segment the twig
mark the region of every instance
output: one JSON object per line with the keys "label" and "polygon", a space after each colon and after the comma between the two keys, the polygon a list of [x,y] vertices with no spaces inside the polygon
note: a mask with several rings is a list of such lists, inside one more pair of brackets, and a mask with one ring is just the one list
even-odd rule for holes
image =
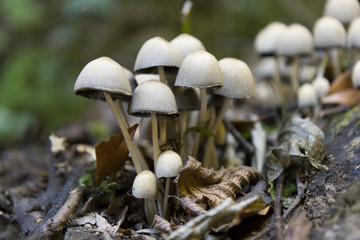
{"label": "twig", "polygon": [[55,215],[49,219],[37,228],[35,230],[29,237],[28,239],[49,239],[57,233],[62,230],[62,229],[67,223],[71,215],[74,211],[79,202],[83,196],[85,190],[82,186],[78,186],[73,190],[70,193],[66,201]]}
{"label": "twig", "polygon": [[299,174],[296,174],[297,188],[297,195],[290,207],[286,210],[282,217],[282,220],[285,221],[290,214],[296,207],[300,202],[302,199],[304,195],[305,190],[307,183],[302,183],[300,179]]}
{"label": "twig", "polygon": [[238,142],[240,146],[246,153],[247,154],[251,155],[255,152],[254,148],[242,135],[233,125],[233,124],[228,121],[229,120],[224,120],[225,125],[226,127],[232,134]]}
{"label": "twig", "polygon": [[274,223],[275,227],[276,239],[278,240],[282,240],[284,239],[282,231],[282,220],[281,216],[282,204],[282,193],[283,189],[284,173],[281,173],[281,174],[276,181],[276,189],[274,207],[275,221]]}

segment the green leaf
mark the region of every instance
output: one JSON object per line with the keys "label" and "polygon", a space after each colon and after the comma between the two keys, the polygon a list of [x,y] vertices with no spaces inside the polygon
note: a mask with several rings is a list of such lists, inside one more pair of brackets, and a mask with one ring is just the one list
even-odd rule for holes
{"label": "green leaf", "polygon": [[195,126],[197,127],[195,127],[187,128],[187,131],[186,129],[185,134],[189,133],[190,132],[200,132],[202,135],[214,137],[217,135],[212,132],[204,128],[200,127]]}

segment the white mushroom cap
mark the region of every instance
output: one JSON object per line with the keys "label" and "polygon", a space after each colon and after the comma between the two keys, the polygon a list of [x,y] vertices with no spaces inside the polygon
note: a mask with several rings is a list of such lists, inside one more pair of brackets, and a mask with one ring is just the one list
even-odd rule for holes
{"label": "white mushroom cap", "polygon": [[200,89],[196,88],[174,87],[173,90],[177,104],[179,110],[199,110],[200,108]]}
{"label": "white mushroom cap", "polygon": [[135,62],[134,71],[146,70],[150,68],[159,66],[174,67],[180,67],[182,62],[183,58],[181,54],[176,47],[164,39],[160,37],[155,37],[148,40],[144,43],[139,51]]}
{"label": "white mushroom cap", "polygon": [[360,17],[356,17],[351,23],[348,30],[348,46],[351,48],[360,48]]}
{"label": "white mushroom cap", "polygon": [[179,35],[169,42],[172,44],[178,49],[184,58],[188,55],[198,50],[205,50],[205,48],[201,42],[200,40],[193,36],[185,33]]}
{"label": "white mushroom cap", "polygon": [[163,117],[178,117],[178,112],[175,97],[173,93],[169,87],[165,84],[159,81],[155,80],[149,80],[139,85],[135,90],[132,98],[129,105],[129,110],[130,114],[138,116],[148,116],[152,113],[156,114]]}
{"label": "white mushroom cap", "polygon": [[157,187],[157,180],[155,174],[149,170],[144,170],[139,173],[134,180],[132,188],[132,193],[136,198],[143,199],[156,199],[158,190]]}
{"label": "white mushroom cap", "polygon": [[123,68],[123,69],[129,81],[131,88],[132,93],[137,86],[138,84],[136,81],[134,74],[128,69],[124,67]]}
{"label": "white mushroom cap", "polygon": [[351,22],[356,17],[360,16],[360,8],[359,4],[357,0],[327,0],[324,10],[324,15],[333,17],[346,24]]}
{"label": "white mushroom cap", "polygon": [[236,98],[238,99],[255,97],[255,84],[253,76],[247,64],[240,60],[233,58],[225,58],[218,61],[223,75],[223,86],[215,90],[215,94],[231,98]]}
{"label": "white mushroom cap", "polygon": [[323,77],[317,77],[312,83],[312,84],[316,91],[317,95],[319,99],[329,92],[330,88],[330,84],[328,80],[329,79],[327,79]]}
{"label": "white mushroom cap", "polygon": [[158,178],[160,178],[165,177],[165,178],[177,176],[179,172],[183,165],[182,162],[180,155],[175,152],[171,150],[167,150],[160,154],[156,165],[156,171],[155,171]]}
{"label": "white mushroom cap", "polygon": [[352,83],[355,88],[359,89],[360,87],[360,60],[358,61],[357,61],[353,68],[352,73]]}
{"label": "white mushroom cap", "polygon": [[[273,78],[276,72],[276,59],[273,57],[262,57],[257,63],[254,74],[255,79]],[[283,58],[278,58],[279,63],[280,73],[282,75],[286,72],[285,59]]]}
{"label": "white mushroom cap", "polygon": [[313,85],[309,83],[305,83],[299,88],[298,93],[298,104],[300,108],[312,106],[314,106],[316,105],[318,101],[317,98],[317,94],[315,89]]}
{"label": "white mushroom cap", "polygon": [[105,91],[110,93],[113,99],[131,96],[131,87],[128,79],[124,70],[122,66],[115,61],[108,57],[100,57],[90,62],[83,68],[78,77],[75,83],[74,88],[74,94],[79,95],[93,99],[105,99],[103,92]]}
{"label": "white mushroom cap", "polygon": [[269,108],[273,108],[281,105],[282,100],[279,93],[279,90],[272,85],[267,81],[261,81],[256,83],[256,102],[258,102],[263,106]]}
{"label": "white mushroom cap", "polygon": [[273,22],[269,24],[259,32],[255,38],[255,49],[259,54],[266,55],[271,55],[275,53],[280,38],[285,31],[287,27],[286,25],[280,22]]}
{"label": "white mushroom cap", "polygon": [[321,48],[325,49],[335,47],[344,47],[346,44],[346,31],[344,27],[340,21],[334,18],[328,16],[324,16],[319,19],[315,22],[313,30],[314,44],[315,48]]}
{"label": "white mushroom cap", "polygon": [[281,55],[292,57],[296,56],[303,55],[311,54],[313,47],[313,39],[311,33],[305,26],[295,23],[289,26],[283,34],[280,39],[277,46],[277,52]]}
{"label": "white mushroom cap", "polygon": [[135,79],[138,85],[139,85],[144,82],[151,80],[156,80],[160,81],[160,76],[157,74],[136,74],[135,77]]}
{"label": "white mushroom cap", "polygon": [[299,73],[299,77],[300,83],[310,82],[314,79],[316,75],[317,69],[315,66],[308,65],[304,65],[300,68]]}
{"label": "white mushroom cap", "polygon": [[180,68],[175,82],[175,86],[189,87],[196,88],[206,88],[219,86],[223,86],[223,79],[221,70],[217,60],[213,55],[204,50],[200,50],[195,52],[188,55],[184,60]]}

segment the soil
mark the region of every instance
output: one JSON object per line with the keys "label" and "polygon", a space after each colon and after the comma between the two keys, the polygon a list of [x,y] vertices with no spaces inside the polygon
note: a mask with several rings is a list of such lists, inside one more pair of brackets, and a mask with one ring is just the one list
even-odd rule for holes
{"label": "soil", "polygon": [[[332,118],[329,125],[325,128],[326,142],[326,155],[322,164],[326,165],[329,169],[318,172],[313,176],[306,189],[306,196],[285,225],[285,239],[300,239],[292,234],[290,230],[296,230],[291,223],[300,219],[301,209],[305,210],[306,221],[300,221],[296,225],[309,225],[309,239],[360,239],[360,178],[360,107],[355,107],[348,112]],[[41,144],[3,151],[0,156],[0,239],[24,239],[40,224],[53,216],[65,201],[71,189],[75,187],[87,164],[87,160],[71,152],[61,159],[57,159],[50,152],[49,144],[41,143]],[[109,239],[106,234],[95,233],[86,231],[81,228],[70,226],[52,238],[79,239]],[[124,201],[128,202],[130,216],[136,223],[139,219],[137,205],[126,194],[126,190],[124,190],[113,204]],[[123,231],[123,236],[131,236],[132,230]],[[53,162],[57,163],[55,168]]]}

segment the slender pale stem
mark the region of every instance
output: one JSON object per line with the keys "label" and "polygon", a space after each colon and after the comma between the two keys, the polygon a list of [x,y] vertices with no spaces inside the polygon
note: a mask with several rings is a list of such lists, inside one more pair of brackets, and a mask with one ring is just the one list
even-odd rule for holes
{"label": "slender pale stem", "polygon": [[[225,116],[225,114],[227,110],[231,104],[232,103],[232,99],[230,98],[224,98],[223,101],[223,103],[220,111],[216,118],[214,123],[212,127],[210,128],[213,133],[216,133],[221,123]],[[211,152],[212,152],[211,148],[211,144],[214,144],[215,137],[209,137],[206,144],[204,157],[203,160],[203,166],[206,167],[211,167]]]}
{"label": "slender pale stem", "polygon": [[106,101],[115,117],[120,127],[122,133],[124,137],[125,142],[128,148],[131,155],[132,161],[136,170],[137,173],[139,173],[143,170],[140,163],[133,143],[131,139],[127,129],[118,111],[117,110],[112,98],[110,94],[106,92],[104,92],[104,94]]}
{"label": "slender pale stem", "polygon": [[280,67],[280,62],[279,57],[280,59],[279,55],[276,55],[274,56],[275,60],[275,66],[274,81],[278,86],[281,86],[281,82]]}
{"label": "slender pale stem", "polygon": [[166,220],[167,217],[168,205],[168,197],[170,189],[170,180],[172,180],[168,177],[167,176],[166,180],[164,196],[163,211],[163,216]]}
{"label": "slender pale stem", "polygon": [[329,50],[326,50],[322,58],[319,66],[317,72],[317,77],[324,77],[324,72],[325,74],[326,67],[328,63],[329,54]]}
{"label": "slender pale stem", "polygon": [[166,120],[167,119],[159,119],[160,136],[160,145],[165,145],[166,143],[167,137]]}
{"label": "slender pale stem", "polygon": [[158,69],[158,73],[160,78],[160,82],[167,84],[166,76],[165,74],[164,67],[162,66],[158,66],[157,69]]}
{"label": "slender pale stem", "polygon": [[158,128],[156,114],[152,113],[151,112],[152,129],[152,135],[153,147],[154,165],[154,169],[156,169],[156,166],[157,160],[159,156],[159,150],[158,133]]}
{"label": "slender pale stem", "polygon": [[151,226],[153,222],[154,216],[156,215],[157,211],[156,204],[154,199],[144,199],[145,214],[147,219],[148,225]]}
{"label": "slender pale stem", "polygon": [[[207,102],[206,89],[204,88],[200,88],[201,105],[199,119],[198,123],[198,127],[202,128],[204,125],[206,118],[207,106]],[[201,134],[199,132],[195,132],[194,139],[192,154],[193,158],[197,158],[198,150],[199,147]]]}
{"label": "slender pale stem", "polygon": [[299,57],[297,56],[295,56],[292,63],[292,76],[291,78],[293,91],[295,95],[294,94],[295,98],[297,96],[297,92],[299,87]]}
{"label": "slender pale stem", "polygon": [[122,106],[122,103],[120,99],[116,99],[116,102],[119,112],[120,115],[123,120],[126,127],[127,128],[129,128],[129,124],[128,122]]}
{"label": "slender pale stem", "polygon": [[332,65],[333,63],[334,78],[335,78],[340,74],[341,70],[341,68],[339,58],[339,49],[337,48],[333,48],[335,49],[331,49]]}

